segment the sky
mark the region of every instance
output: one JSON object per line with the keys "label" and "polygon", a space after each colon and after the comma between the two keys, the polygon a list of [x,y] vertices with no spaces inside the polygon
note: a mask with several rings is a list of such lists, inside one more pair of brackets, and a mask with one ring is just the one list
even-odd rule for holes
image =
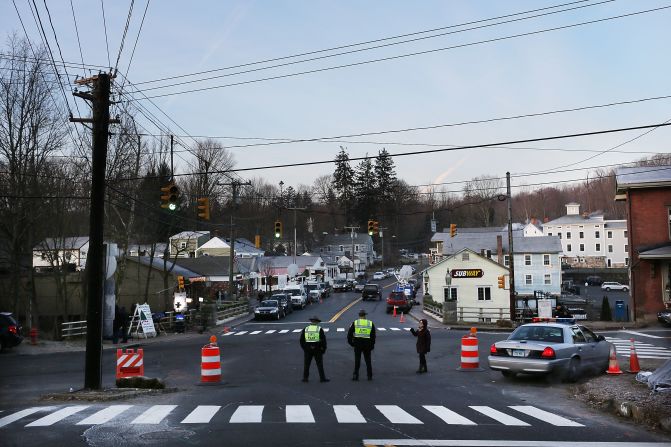
{"label": "sky", "polygon": [[[391,154],[459,146],[473,146],[663,123],[671,118],[671,98],[565,113],[465,125],[457,124],[671,95],[668,79],[671,67],[667,43],[671,41],[671,1],[625,1],[451,0],[412,2],[404,1],[303,0],[283,1],[208,1],[136,0],[118,66],[117,88],[125,76],[133,85],[123,98],[151,111],[162,130],[140,115],[146,133],[225,137],[217,140],[230,148],[239,169],[333,159],[343,145],[351,157],[376,156],[384,147]],[[584,179],[598,167],[630,162],[655,153],[669,153],[670,127],[663,127],[643,135],[647,130],[506,145],[494,148],[477,148],[395,157],[398,176],[411,185],[439,184],[437,189],[462,190],[464,181],[480,176],[502,177],[510,171],[514,188],[534,188],[546,184]],[[60,60],[46,10],[48,5],[64,61],[109,67],[116,64],[131,0],[71,0],[40,0],[35,1],[56,58]],[[261,178],[271,184],[310,185],[318,176],[334,172],[331,164],[238,172],[243,179]],[[6,37],[11,33],[24,34],[14,2],[32,43],[41,41],[27,0],[6,0],[0,2],[0,28]],[[149,81],[377,40],[385,41],[210,73],[226,77],[165,88],[154,88],[165,84],[199,79],[193,76],[153,83]],[[192,161],[192,138],[180,136],[175,173],[184,172]],[[279,67],[268,66],[445,33],[450,34]],[[331,140],[262,145],[270,139],[327,139]],[[657,8],[667,8],[612,20],[603,19]],[[437,126],[431,129],[352,136],[356,135]],[[207,90],[160,97],[153,97],[192,89]],[[89,74],[82,69],[68,68],[70,75]],[[540,31],[592,21],[597,22],[550,31]],[[358,65],[328,70],[324,68],[349,64]],[[388,38],[441,28],[433,32]],[[361,64],[381,57],[394,59]],[[397,56],[430,51],[421,55]]]}

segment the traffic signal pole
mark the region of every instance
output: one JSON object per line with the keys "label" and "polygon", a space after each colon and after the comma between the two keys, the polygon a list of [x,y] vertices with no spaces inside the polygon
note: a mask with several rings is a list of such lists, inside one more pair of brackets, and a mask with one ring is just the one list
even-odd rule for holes
{"label": "traffic signal pole", "polygon": [[92,90],[88,93],[75,92],[74,95],[92,102],[92,118],[69,118],[73,122],[92,123],[92,172],[89,235],[89,250],[86,263],[87,307],[87,323],[84,388],[89,389],[102,389],[102,339],[103,317],[104,247],[104,210],[106,159],[110,123],[118,123],[118,120],[110,120],[109,113],[111,81],[109,73],[99,73],[98,75],[75,82],[80,85],[92,85]]}

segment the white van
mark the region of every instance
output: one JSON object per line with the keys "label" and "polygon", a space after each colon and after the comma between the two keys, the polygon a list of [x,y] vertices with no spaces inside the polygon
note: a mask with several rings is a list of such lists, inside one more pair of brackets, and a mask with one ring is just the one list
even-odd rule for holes
{"label": "white van", "polygon": [[303,309],[307,304],[307,296],[305,292],[304,287],[300,284],[292,284],[286,286],[283,290],[283,292],[289,294],[291,298],[292,308],[298,308]]}

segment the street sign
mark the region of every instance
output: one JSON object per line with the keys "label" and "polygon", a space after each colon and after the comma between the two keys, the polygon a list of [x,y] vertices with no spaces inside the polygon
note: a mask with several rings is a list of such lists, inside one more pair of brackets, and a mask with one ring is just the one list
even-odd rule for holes
{"label": "street sign", "polygon": [[481,278],[484,274],[482,269],[452,269],[450,273],[452,278]]}
{"label": "street sign", "polygon": [[552,318],[552,310],[553,308],[551,300],[547,299],[541,299],[539,300],[538,301],[538,316],[541,318]]}

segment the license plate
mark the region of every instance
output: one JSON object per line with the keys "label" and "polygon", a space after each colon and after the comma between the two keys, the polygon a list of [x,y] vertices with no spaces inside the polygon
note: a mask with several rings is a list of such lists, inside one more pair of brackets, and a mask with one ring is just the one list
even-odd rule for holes
{"label": "license plate", "polygon": [[517,349],[513,349],[512,352],[512,356],[515,357],[524,357],[525,355],[525,350]]}

